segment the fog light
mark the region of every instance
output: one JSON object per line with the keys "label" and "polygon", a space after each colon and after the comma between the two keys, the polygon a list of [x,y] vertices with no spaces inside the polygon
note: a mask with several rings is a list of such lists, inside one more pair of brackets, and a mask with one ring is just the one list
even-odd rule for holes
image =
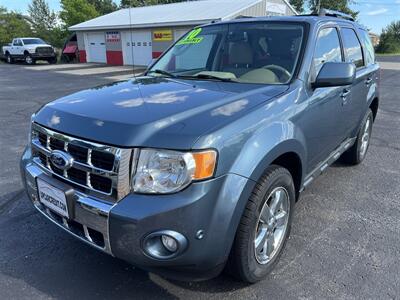
{"label": "fog light", "polygon": [[144,253],[152,258],[161,260],[170,259],[175,257],[183,253],[187,249],[188,243],[187,238],[180,233],[170,230],[161,230],[150,234],[144,238],[142,245]]}
{"label": "fog light", "polygon": [[177,251],[178,247],[177,241],[173,238],[167,235],[162,235],[161,238],[163,245],[167,250],[173,253]]}

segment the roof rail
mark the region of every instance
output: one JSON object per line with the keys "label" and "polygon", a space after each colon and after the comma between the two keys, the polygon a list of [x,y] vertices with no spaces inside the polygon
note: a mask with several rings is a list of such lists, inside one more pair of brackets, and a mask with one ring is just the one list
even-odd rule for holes
{"label": "roof rail", "polygon": [[243,15],[239,15],[234,18],[236,19],[240,19],[253,18],[252,16]]}
{"label": "roof rail", "polygon": [[328,16],[333,17],[340,18],[352,21],[355,21],[353,17],[351,15],[341,12],[333,10],[326,9],[322,8],[321,10],[320,8],[318,15],[321,16]]}

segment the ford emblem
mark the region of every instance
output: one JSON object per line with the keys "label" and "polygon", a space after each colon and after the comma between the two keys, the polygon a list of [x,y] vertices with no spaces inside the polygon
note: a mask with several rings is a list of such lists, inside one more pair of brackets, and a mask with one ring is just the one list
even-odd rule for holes
{"label": "ford emblem", "polygon": [[55,150],[51,152],[50,157],[49,157],[52,164],[53,165],[59,169],[64,170],[71,168],[74,160],[72,156],[67,153],[64,152],[59,150]]}

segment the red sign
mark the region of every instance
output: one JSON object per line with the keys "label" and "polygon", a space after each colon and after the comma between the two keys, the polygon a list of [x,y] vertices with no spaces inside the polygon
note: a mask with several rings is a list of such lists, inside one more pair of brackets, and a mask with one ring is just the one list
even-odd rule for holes
{"label": "red sign", "polygon": [[120,37],[120,32],[106,32],[106,42],[120,42],[121,38]]}

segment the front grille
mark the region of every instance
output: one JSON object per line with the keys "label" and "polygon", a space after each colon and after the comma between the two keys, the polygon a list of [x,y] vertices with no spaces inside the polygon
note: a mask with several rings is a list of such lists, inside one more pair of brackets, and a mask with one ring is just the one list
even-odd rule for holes
{"label": "front grille", "polygon": [[[32,126],[32,149],[34,161],[63,181],[69,183],[82,192],[100,194],[106,197],[106,200],[118,200],[125,196],[130,191],[129,184],[130,164],[132,150],[126,149],[122,149],[90,142],[75,138],[49,130],[34,123]],[[72,166],[65,170],[60,169],[53,164],[50,159],[51,152],[56,150],[62,151],[72,156],[73,160]]]}
{"label": "front grille", "polygon": [[36,53],[39,54],[53,54],[53,49],[50,47],[37,47],[36,49]]}

